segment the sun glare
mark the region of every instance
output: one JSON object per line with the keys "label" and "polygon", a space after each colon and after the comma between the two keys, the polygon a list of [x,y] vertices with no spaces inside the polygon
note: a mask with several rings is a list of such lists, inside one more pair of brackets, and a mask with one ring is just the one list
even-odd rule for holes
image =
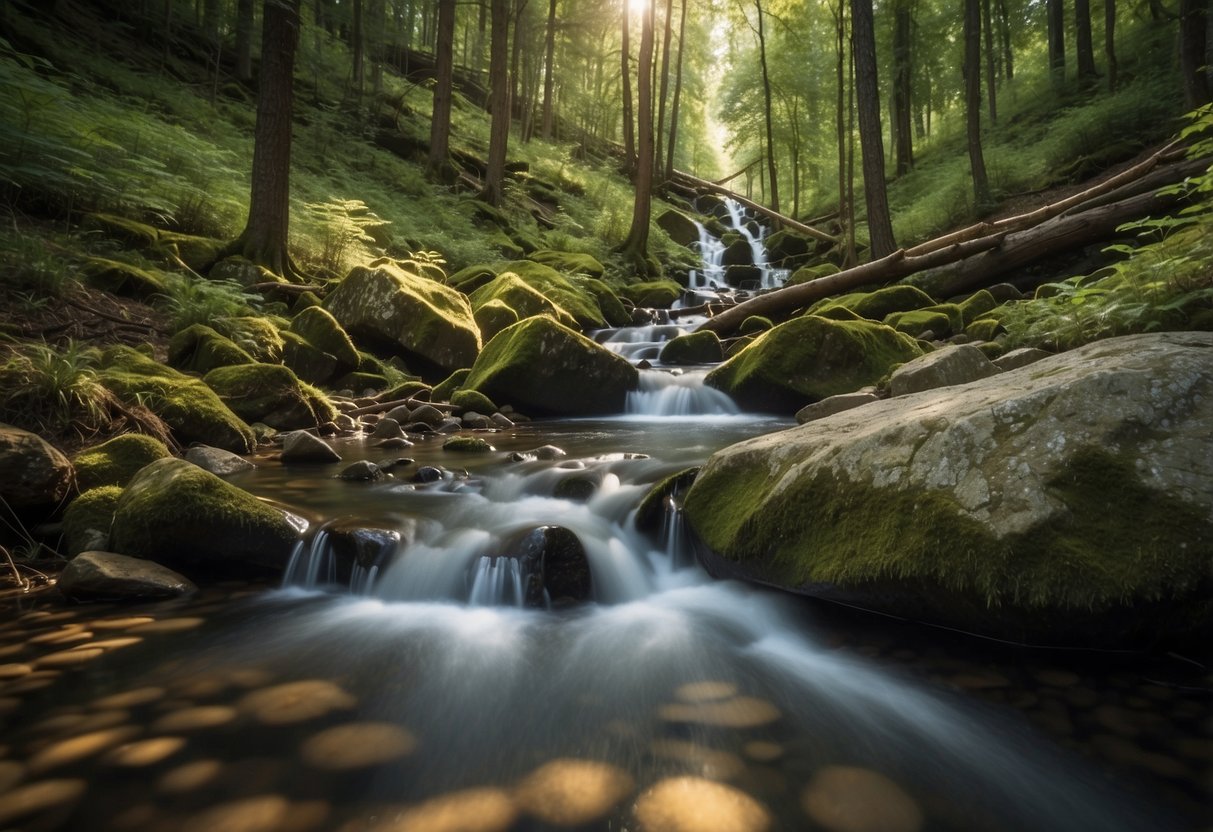
{"label": "sun glare", "polygon": [[627,0],[630,14],[634,16],[647,11],[649,6],[650,0]]}

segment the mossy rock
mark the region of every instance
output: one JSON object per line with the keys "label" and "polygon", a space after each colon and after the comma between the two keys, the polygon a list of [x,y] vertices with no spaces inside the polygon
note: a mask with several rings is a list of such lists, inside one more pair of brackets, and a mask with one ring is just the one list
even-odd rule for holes
{"label": "mossy rock", "polygon": [[194,324],[173,336],[168,345],[168,364],[180,370],[202,374],[219,367],[255,363],[256,359],[228,338],[204,324]]}
{"label": "mossy rock", "polygon": [[283,363],[302,380],[314,384],[325,384],[338,375],[338,363],[335,357],[316,348],[295,332],[288,330],[281,333],[284,344]]}
{"label": "mossy rock", "polygon": [[845,321],[851,321],[868,320],[846,306],[835,305],[833,306],[828,306],[819,310],[805,313],[832,320]]}
{"label": "mossy rock", "polygon": [[217,261],[219,255],[227,245],[227,241],[206,237],[173,232],[160,231],[157,250],[174,255],[196,272],[203,274],[207,273]]}
{"label": "mossy rock", "polygon": [[578,275],[574,275],[569,278],[573,284],[594,297],[607,324],[614,327],[628,326],[631,322],[631,315],[623,305],[615,291],[599,279]]}
{"label": "mossy rock", "polygon": [[974,321],[966,327],[965,334],[979,341],[991,341],[1000,334],[1005,332],[1006,330],[1002,323],[996,319],[992,318],[981,318]]}
{"label": "mossy rock", "polygon": [[893,313],[884,320],[885,324],[897,330],[917,338],[926,333],[931,333],[934,338],[947,338],[952,332],[952,321],[945,312],[924,309],[905,312]]}
{"label": "mossy rock", "polygon": [[681,212],[671,209],[663,212],[656,220],[657,225],[676,243],[688,248],[699,241],[699,230],[694,221]]}
{"label": "mossy rock", "polygon": [[606,321],[595,295],[549,266],[528,260],[517,260],[503,264],[498,269],[499,276],[508,273],[514,274],[524,283],[573,317],[578,326],[587,329],[604,328]]}
{"label": "mossy rock", "polygon": [[671,280],[658,280],[631,284],[623,288],[619,294],[631,301],[636,307],[669,309],[681,296],[683,289],[679,284]]}
{"label": "mossy rock", "polygon": [[490,398],[475,390],[457,390],[451,395],[449,400],[451,404],[462,411],[474,411],[486,415],[496,412],[498,408]]}
{"label": "mossy rock", "polygon": [[132,348],[117,346],[103,351],[98,372],[99,381],[129,406],[143,403],[167,423],[180,444],[198,442],[241,454],[252,451],[256,443],[252,430],[202,381],[161,364]]}
{"label": "mossy rock", "polygon": [[444,441],[442,447],[444,451],[459,453],[489,453],[495,450],[487,441],[480,437],[464,436],[453,436]]}
{"label": "mossy rock", "polygon": [[[335,414],[320,393],[307,388],[289,368],[281,365],[249,364],[213,369],[203,379],[235,413],[247,422],[260,422],[280,430],[290,430],[315,427],[334,418]],[[318,407],[318,399],[328,406]]]}
{"label": "mossy rock", "polygon": [[261,317],[245,316],[215,318],[213,328],[218,332],[231,340],[248,353],[257,361],[265,363],[280,363],[283,358],[284,343],[278,327],[271,321]]}
{"label": "mossy rock", "polygon": [[793,286],[808,282],[819,278],[828,276],[839,272],[838,266],[828,263],[801,267],[791,274],[785,283],[786,286]]}
{"label": "mossy rock", "polygon": [[117,502],[111,534],[111,546],[122,554],[152,560],[188,574],[240,575],[281,571],[286,566],[297,539],[297,531],[285,515],[244,491],[183,459],[164,459],[147,466],[130,482]]}
{"label": "mossy rock", "polygon": [[77,487],[82,492],[106,486],[125,486],[136,473],[150,463],[172,455],[164,443],[153,437],[140,434],[124,434],[80,452],[71,460],[76,472]]}
{"label": "mossy rock", "polygon": [[92,550],[104,550],[108,547],[111,528],[116,508],[124,488],[118,485],[107,485],[86,490],[68,505],[63,517],[63,552],[70,558],[82,552]]}
{"label": "mossy rock", "polygon": [[565,326],[576,327],[577,323],[574,317],[546,296],[523,281],[518,275],[508,271],[500,274],[493,281],[472,293],[469,297],[474,312],[481,306],[494,302],[501,303],[514,312],[519,320],[539,315],[547,315]]}
{"label": "mossy rock", "polygon": [[715,332],[705,330],[679,336],[666,343],[660,354],[660,361],[665,365],[715,364],[724,360],[723,349],[719,338]]}
{"label": "mossy rock", "polygon": [[358,368],[360,361],[358,352],[349,336],[335,318],[325,309],[318,307],[310,307],[297,314],[291,322],[289,329],[301,337],[315,349],[333,356],[337,362],[336,374],[345,374]]}
{"label": "mossy rock", "polygon": [[976,344],[977,348],[988,358],[992,361],[1004,355],[1007,351],[1007,345],[1001,340],[989,340]]}
{"label": "mossy rock", "polygon": [[512,259],[518,259],[524,257],[526,253],[523,247],[519,245],[509,236],[501,230],[497,230],[489,235],[484,242],[491,247],[504,257]]}
{"label": "mossy rock", "polygon": [[499,332],[512,325],[520,320],[518,312],[501,299],[494,298],[484,302],[474,309],[473,314],[483,338],[490,339]]}
{"label": "mossy rock", "polygon": [[768,262],[775,263],[785,263],[806,259],[815,249],[815,242],[805,235],[786,229],[782,229],[767,236],[764,242],[768,255]]}
{"label": "mossy rock", "polygon": [[775,413],[792,413],[806,405],[837,394],[848,393],[877,382],[897,365],[924,354],[914,340],[885,326],[867,321],[834,321],[814,316],[802,316],[780,325],[756,338],[753,343],[707,375],[706,383],[727,393],[744,408]]}
{"label": "mossy rock", "polygon": [[393,401],[410,398],[437,400],[433,398],[431,386],[415,379],[399,383],[382,393],[382,401]]}
{"label": "mossy rock", "polygon": [[486,265],[472,265],[458,271],[448,277],[447,283],[465,294],[469,294],[492,281],[497,275],[497,271]]}
{"label": "mossy rock", "polygon": [[246,287],[261,283],[288,283],[285,279],[265,267],[255,263],[242,256],[237,255],[228,257],[214,264],[207,274],[210,279],[217,280],[232,281]]}
{"label": "mossy rock", "polygon": [[432,388],[431,395],[431,401],[444,401],[451,402],[454,395],[462,386],[471,372],[471,368],[462,368],[454,372],[444,380]]}
{"label": "mossy rock", "polygon": [[636,510],[635,523],[637,529],[652,534],[660,533],[667,512],[667,503],[671,497],[679,502],[693,483],[700,469],[695,466],[667,476],[650,487]]}
{"label": "mossy rock", "polygon": [[339,390],[351,390],[358,394],[367,391],[383,391],[392,383],[385,375],[381,374],[358,371],[339,378],[332,383],[333,388]]}
{"label": "mossy rock", "polygon": [[117,241],[127,248],[139,250],[151,248],[159,242],[160,232],[151,225],[108,213],[93,213],[85,216],[82,225],[85,230],[98,233],[105,238]]}
{"label": "mossy rock", "polygon": [[930,296],[913,286],[902,284],[898,284],[870,292],[855,292],[835,298],[824,299],[810,308],[810,314],[820,314],[832,308],[842,307],[853,312],[859,317],[882,323],[892,313],[909,311],[933,306],[935,302]]}
{"label": "mossy rock", "polygon": [[774,327],[773,321],[767,317],[751,315],[743,320],[737,332],[742,336],[751,335],[756,335],[766,331]]}
{"label": "mossy rock", "polygon": [[604,275],[605,269],[602,263],[589,254],[541,249],[528,254],[528,259],[548,266],[565,275],[583,275],[600,280]]}
{"label": "mossy rock", "polygon": [[94,288],[120,296],[144,299],[166,292],[166,285],[162,275],[149,269],[141,268],[115,260],[94,257],[89,259],[83,264],[81,271],[86,283]]}
{"label": "mossy rock", "polygon": [[965,328],[974,321],[998,307],[999,303],[990,292],[983,289],[977,292],[958,304],[960,309],[963,323]]}
{"label": "mossy rock", "polygon": [[724,343],[726,359],[730,359],[738,355],[757,340],[759,336],[755,335],[748,335],[742,337],[731,339]]}
{"label": "mossy rock", "polygon": [[483,393],[496,402],[508,402],[527,412],[567,415],[590,415],[623,412],[627,394],[638,384],[638,372],[629,362],[587,338],[545,317],[525,319],[498,334],[482,351],[463,386]]}
{"label": "mossy rock", "polygon": [[376,268],[356,267],[325,300],[325,307],[356,342],[377,352],[381,350],[399,355],[407,361],[410,368],[417,367],[423,376],[442,376],[455,369],[470,366],[481,348],[481,337],[466,296],[454,289],[391,265],[383,265]]}

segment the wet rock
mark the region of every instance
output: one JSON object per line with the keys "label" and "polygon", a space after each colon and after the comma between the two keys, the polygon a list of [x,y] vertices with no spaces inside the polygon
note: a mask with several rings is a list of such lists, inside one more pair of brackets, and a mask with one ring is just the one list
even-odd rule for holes
{"label": "wet rock", "polygon": [[415,471],[411,479],[412,482],[422,484],[434,483],[440,481],[444,478],[442,469],[432,466],[422,466]]}
{"label": "wet rock", "polygon": [[500,429],[509,429],[515,427],[515,422],[508,417],[499,412],[492,414],[490,418],[491,425]]}
{"label": "wet rock", "polygon": [[692,467],[668,476],[651,486],[638,507],[635,520],[638,530],[656,534],[661,530],[670,500],[677,500],[681,506],[682,499],[697,475],[700,468]]}
{"label": "wet rock", "polygon": [[996,366],[976,347],[969,345],[957,345],[943,348],[908,362],[894,371],[889,382],[890,391],[893,396],[900,396],[921,391],[967,383],[991,376],[999,372]]}
{"label": "wet rock", "polygon": [[382,479],[385,475],[382,469],[374,463],[366,460],[360,460],[343,469],[338,475],[339,479],[350,481],[377,481]]}
{"label": "wet rock", "polygon": [[1024,347],[1009,351],[992,362],[998,370],[1003,372],[1020,368],[1049,357],[1052,353],[1036,348]]}
{"label": "wet rock", "polygon": [[39,436],[16,427],[0,424],[0,497],[10,506],[17,509],[54,507],[66,498],[74,484],[73,468],[68,458]]}
{"label": "wet rock", "polygon": [[507,555],[518,558],[527,581],[524,591],[526,606],[544,607],[544,590],[553,604],[590,600],[592,596],[592,576],[585,550],[575,533],[561,526],[542,526],[520,533],[503,547]]}
{"label": "wet rock", "polygon": [[80,452],[71,461],[75,469],[77,487],[82,493],[103,486],[125,486],[135,474],[145,466],[157,460],[172,456],[165,444],[156,438],[139,434],[124,434]]}
{"label": "wet rock", "polygon": [[404,431],[408,434],[428,434],[436,432],[434,427],[425,422],[413,422],[404,426]]}
{"label": "wet rock", "polygon": [[253,463],[237,455],[225,450],[203,445],[199,445],[188,449],[185,455],[185,459],[203,469],[218,476],[224,477],[250,470],[256,467]]}
{"label": "wet rock", "polygon": [[470,429],[488,429],[493,426],[493,422],[489,417],[474,411],[468,411],[462,415],[461,420],[463,427]]}
{"label": "wet rock", "polygon": [[443,441],[443,451],[462,453],[487,453],[496,450],[487,441],[479,437],[463,436],[455,436]]}
{"label": "wet rock", "polygon": [[529,452],[538,460],[549,461],[567,457],[567,452],[557,446],[551,445],[545,445],[537,448]]}
{"label": "wet rock", "polygon": [[656,222],[670,237],[676,243],[683,246],[690,247],[692,243],[697,243],[699,239],[699,230],[692,220],[682,213],[672,209],[667,209],[657,218]]}
{"label": "wet rock", "polygon": [[282,462],[286,464],[309,463],[316,463],[321,464],[338,462],[342,459],[340,455],[324,441],[306,431],[297,431],[286,434],[283,438]]}
{"label": "wet rock", "polygon": [[806,406],[796,413],[796,418],[798,423],[802,424],[880,400],[877,395],[870,392],[857,392],[853,393],[835,395]]}
{"label": "wet rock", "polygon": [[463,429],[463,424],[461,420],[453,417],[449,417],[444,419],[443,423],[436,429],[436,433],[445,434],[457,433]]}
{"label": "wet rock", "polygon": [[118,486],[102,486],[85,492],[75,499],[64,512],[63,525],[63,550],[71,557],[90,550],[107,548],[115,509],[123,489]]}
{"label": "wet rock", "polygon": [[595,494],[600,484],[598,478],[589,476],[575,476],[562,478],[553,491],[553,496],[559,499],[569,500],[575,502],[588,502]]}
{"label": "wet rock", "polygon": [[73,558],[61,572],[57,586],[66,598],[77,601],[144,601],[175,597],[194,592],[197,588],[190,580],[172,570],[151,561],[103,551],[87,551]]}
{"label": "wet rock", "polygon": [[399,422],[390,417],[385,417],[378,422],[371,434],[371,438],[382,439],[404,439],[404,433]]}
{"label": "wet rock", "polygon": [[719,337],[712,331],[701,331],[678,336],[666,343],[660,354],[660,360],[663,364],[674,365],[715,364],[724,360],[723,350]]}
{"label": "wet rock", "polygon": [[431,405],[423,404],[412,411],[410,419],[414,423],[423,423],[435,429],[442,425],[446,418],[446,414],[441,410]]}
{"label": "wet rock", "polygon": [[407,424],[415,420],[412,415],[412,409],[406,405],[400,405],[388,411],[385,415],[385,419],[392,419],[402,425]]}
{"label": "wet rock", "polygon": [[399,449],[413,446],[413,443],[402,436],[402,437],[385,439],[374,443],[374,447],[388,449]]}
{"label": "wet rock", "polygon": [[417,524],[412,520],[403,521],[399,528],[387,528],[370,526],[356,518],[340,518],[325,525],[324,529],[329,547],[336,561],[338,581],[348,582],[354,565],[367,570],[374,568],[385,569],[402,549],[415,539]]}

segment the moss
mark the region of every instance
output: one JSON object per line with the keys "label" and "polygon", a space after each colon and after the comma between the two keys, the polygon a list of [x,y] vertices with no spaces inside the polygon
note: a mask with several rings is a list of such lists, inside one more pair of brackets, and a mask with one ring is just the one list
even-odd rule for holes
{"label": "moss", "polygon": [[851,392],[876,382],[896,365],[920,356],[923,352],[912,339],[885,326],[866,321],[838,322],[814,316],[801,316],[758,336],[753,343],[707,375],[707,383],[730,394],[742,407],[777,413],[791,413],[806,405],[832,395]]}
{"label": "moss", "polygon": [[470,368],[457,370],[441,382],[432,388],[431,399],[435,401],[445,401],[450,402],[455,394],[462,386],[471,372]]}
{"label": "moss", "polygon": [[948,337],[951,330],[951,322],[946,314],[941,312],[922,310],[894,313],[885,318],[884,323],[900,332],[917,337],[929,332],[936,338]]}
{"label": "moss", "polygon": [[492,281],[498,275],[494,269],[486,265],[472,265],[458,271],[448,277],[448,284],[458,289],[465,294],[469,294]]}
{"label": "moss", "polygon": [[305,389],[297,377],[287,366],[266,364],[249,364],[213,369],[203,379],[235,413],[247,422],[262,422],[272,427],[282,430],[316,427],[320,423],[331,420],[316,412],[314,400],[317,391]]}
{"label": "moss", "polygon": [[283,363],[297,375],[300,379],[311,383],[322,384],[331,380],[338,373],[338,365],[335,357],[316,348],[296,333],[288,330],[281,333],[284,344]]}
{"label": "moss", "polygon": [[86,216],[82,223],[84,229],[98,233],[105,238],[117,241],[128,248],[141,250],[149,248],[157,244],[160,238],[160,232],[154,227],[144,223],[111,214],[101,213],[94,213]]}
{"label": "moss", "polygon": [[722,345],[716,333],[711,331],[700,331],[679,336],[669,341],[661,350],[660,359],[662,363],[676,365],[699,364],[712,364],[721,362],[724,358]]}
{"label": "moss", "polygon": [[787,280],[785,285],[790,286],[798,285],[823,277],[838,273],[839,270],[837,266],[827,263],[802,267],[796,270]]}
{"label": "moss", "polygon": [[112,523],[116,507],[124,488],[118,485],[107,485],[86,490],[70,503],[64,513],[63,524],[64,549],[70,557],[93,548],[97,542],[96,533],[101,532],[108,536]]}
{"label": "moss", "polygon": [[726,359],[730,359],[736,356],[749,346],[756,341],[759,336],[751,335],[733,339],[728,343],[725,352]]}
{"label": "moss", "polygon": [[168,362],[170,366],[181,370],[203,374],[218,367],[255,363],[255,359],[247,352],[232,341],[205,324],[194,324],[173,336],[168,345]]}
{"label": "moss", "polygon": [[319,296],[310,291],[298,293],[295,301],[291,308],[293,312],[297,314],[302,311],[312,307],[320,306],[322,302]]}
{"label": "moss", "polygon": [[520,315],[503,300],[494,298],[486,301],[474,309],[474,318],[481,332],[483,338],[490,339],[504,329],[518,322]]}
{"label": "moss", "polygon": [[103,291],[122,296],[144,299],[166,292],[166,285],[164,279],[160,273],[118,261],[94,257],[86,261],[81,268],[81,273],[88,285]]}
{"label": "moss", "polygon": [[914,310],[932,306],[935,302],[930,296],[913,286],[901,284],[887,287],[871,292],[858,292],[820,301],[808,310],[812,314],[821,314],[828,310],[840,307],[851,311],[861,318],[881,322],[894,313]]}
{"label": "moss", "polygon": [[999,334],[1004,333],[1006,330],[1000,321],[992,318],[980,318],[967,326],[964,333],[977,340],[984,341],[991,341]]}
{"label": "moss", "polygon": [[300,381],[300,388],[318,423],[322,425],[335,420],[340,413],[323,391],[306,382]]}
{"label": "moss", "polygon": [[290,330],[300,336],[313,347],[334,357],[338,363],[336,372],[342,374],[355,370],[360,362],[359,354],[349,336],[333,316],[321,307],[311,307],[298,313],[290,324]]}
{"label": "moss", "polygon": [[81,492],[105,486],[124,486],[141,468],[159,459],[171,456],[169,449],[158,439],[140,434],[125,434],[80,452],[72,460],[76,473],[77,486]]}
{"label": "moss", "polygon": [[607,284],[596,278],[575,275],[569,278],[573,284],[594,297],[607,324],[616,327],[628,326],[631,322],[631,315],[623,305],[618,296]]}
{"label": "moss", "polygon": [[252,356],[255,360],[266,363],[281,363],[283,356],[284,344],[281,334],[273,322],[264,318],[248,316],[217,318],[214,322],[214,329],[234,342]]}
{"label": "moss", "polygon": [[242,256],[236,255],[226,258],[213,265],[208,273],[208,277],[213,280],[222,280],[233,281],[243,286],[250,286],[261,283],[287,283],[287,280],[264,266],[257,264]]}
{"label": "moss", "polygon": [[977,292],[958,304],[961,312],[963,322],[966,327],[979,318],[995,309],[999,304],[991,293],[983,289]]}
{"label": "moss", "polygon": [[580,274],[600,280],[606,271],[601,262],[589,254],[549,250],[537,250],[528,255],[528,259],[548,266],[566,275]]}
{"label": "moss", "polygon": [[637,508],[635,515],[635,524],[637,529],[650,533],[658,533],[661,529],[667,512],[666,507],[667,501],[671,496],[678,500],[684,495],[694,481],[700,469],[695,466],[667,476],[650,487]]}
{"label": "moss", "polygon": [[364,391],[383,391],[390,383],[386,376],[379,374],[358,371],[341,377],[333,382],[333,388],[340,390],[348,389],[360,394]]}
{"label": "moss", "polygon": [[819,310],[806,313],[833,320],[844,321],[851,321],[866,320],[864,317],[844,306],[829,306]]}
{"label": "moss", "polygon": [[632,302],[635,306],[645,308],[668,308],[682,296],[682,287],[676,282],[669,280],[657,280],[632,284],[623,288],[621,294]]}
{"label": "moss", "polygon": [[511,309],[519,320],[538,315],[547,315],[565,326],[576,327],[577,323],[573,316],[538,290],[531,287],[517,275],[511,272],[503,272],[490,283],[472,293],[469,297],[474,311],[484,305],[495,302],[502,304]]}
{"label": "moss", "polygon": [[774,324],[772,320],[766,317],[752,315],[743,320],[738,330],[740,335],[755,335],[773,328]]}
{"label": "moss", "polygon": [[501,230],[497,230],[489,235],[486,240],[486,244],[494,249],[504,257],[513,258],[522,258],[526,253],[523,247],[519,245],[509,236]]}
{"label": "moss", "polygon": [[495,450],[487,441],[479,437],[465,436],[454,436],[445,440],[442,446],[444,451],[460,453],[488,453]]}
{"label": "moss", "polygon": [[158,249],[174,255],[196,272],[204,274],[214,265],[220,252],[226,247],[226,241],[212,238],[172,232],[160,231]]}
{"label": "moss", "polygon": [[424,398],[431,397],[432,387],[418,380],[410,380],[397,384],[383,394],[383,401],[394,401],[414,397]]}
{"label": "moss", "polygon": [[570,314],[581,328],[603,328],[606,322],[596,296],[550,267],[542,264],[527,260],[518,260],[504,264],[498,271],[499,276],[509,273],[516,275],[526,285],[546,297],[550,302]]}
{"label": "moss", "polygon": [[988,340],[980,343],[976,345],[979,350],[991,360],[998,358],[1007,352],[1007,347],[1002,341],[996,340]]}
{"label": "moss", "polygon": [[483,394],[473,390],[458,390],[449,397],[451,404],[463,411],[474,411],[486,415],[496,412],[497,408],[493,401]]}
{"label": "moss", "polygon": [[99,370],[99,381],[129,406],[143,403],[170,426],[177,440],[183,444],[196,441],[238,453],[249,453],[256,444],[251,429],[202,381],[167,367],[131,348],[118,346],[107,349],[102,355]]}

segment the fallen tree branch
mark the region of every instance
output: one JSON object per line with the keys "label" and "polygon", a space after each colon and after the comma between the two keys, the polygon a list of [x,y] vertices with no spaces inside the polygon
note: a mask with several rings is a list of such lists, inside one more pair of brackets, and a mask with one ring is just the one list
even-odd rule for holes
{"label": "fallen tree branch", "polygon": [[441,403],[419,400],[414,397],[375,404],[345,412],[349,416],[359,416],[389,411],[399,406],[429,405],[437,409],[449,411],[454,410],[454,406],[448,403]]}
{"label": "fallen tree branch", "polygon": [[244,292],[249,292],[264,293],[272,291],[280,291],[286,293],[298,293],[311,292],[322,293],[327,291],[327,287],[319,285],[299,284],[281,283],[270,281],[268,282],[254,283],[244,288]]}
{"label": "fallen tree branch", "polygon": [[784,226],[821,242],[837,244],[837,238],[785,215],[780,214],[715,183],[695,177],[680,171],[675,171],[673,179],[681,184],[689,185],[698,190],[725,196],[736,201],[748,209]]}

